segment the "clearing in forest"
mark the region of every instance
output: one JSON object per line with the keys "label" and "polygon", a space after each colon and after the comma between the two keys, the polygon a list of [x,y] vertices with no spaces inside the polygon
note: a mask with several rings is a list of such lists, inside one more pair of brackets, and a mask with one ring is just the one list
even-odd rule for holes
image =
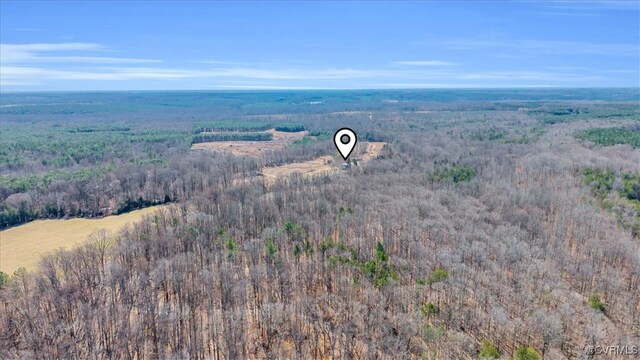
{"label": "clearing in forest", "polygon": [[273,135],[273,140],[269,141],[224,141],[197,143],[192,145],[192,151],[216,151],[223,152],[228,151],[237,156],[259,156],[268,151],[280,150],[297,140],[302,138],[308,133],[307,131],[291,132],[276,131],[275,129],[264,131]]}
{"label": "clearing in forest", "polygon": [[108,216],[100,219],[88,219],[84,218],[39,220],[5,230],[0,231],[0,270],[10,275],[21,266],[30,270],[34,269],[42,255],[61,248],[69,249],[79,245],[86,241],[88,236],[98,230],[105,229],[114,233],[129,223],[141,220],[143,216],[150,214],[159,209],[166,207],[166,205],[159,205],[119,215]]}
{"label": "clearing in forest", "polygon": [[332,156],[328,155],[306,161],[293,163],[272,167],[267,167],[262,170],[262,176],[268,181],[283,177],[286,177],[294,173],[312,176],[327,172],[335,171],[337,168],[333,166],[334,160]]}
{"label": "clearing in forest", "polygon": [[383,149],[386,144],[385,142],[368,142],[368,145],[366,150],[364,154],[361,156],[362,160],[367,161],[374,159],[380,155]]}
{"label": "clearing in forest", "polygon": [[[267,167],[262,169],[262,175],[267,181],[272,181],[278,178],[286,177],[294,173],[312,176],[339,170],[339,165],[343,163],[342,159],[339,156],[335,158],[329,155],[306,161],[293,163],[272,167]],[[367,161],[372,160],[380,155],[386,143],[384,142],[363,142],[357,144],[354,152],[354,156],[350,156],[350,160],[361,161]]]}

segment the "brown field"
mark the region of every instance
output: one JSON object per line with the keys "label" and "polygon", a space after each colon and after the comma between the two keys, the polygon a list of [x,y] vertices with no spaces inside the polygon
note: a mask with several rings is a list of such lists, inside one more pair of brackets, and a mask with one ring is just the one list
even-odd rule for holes
{"label": "brown field", "polygon": [[385,142],[368,142],[367,148],[365,153],[362,155],[362,159],[365,161],[373,160],[374,159],[380,155],[383,149],[386,144]]}
{"label": "brown field", "polygon": [[335,161],[332,156],[327,155],[308,161],[296,163],[292,163],[275,167],[267,167],[262,170],[263,177],[267,180],[274,180],[278,178],[285,177],[295,173],[312,176],[328,172],[336,171],[338,167],[334,167]]}
{"label": "brown field", "polygon": [[36,266],[41,256],[51,251],[63,248],[67,249],[82,244],[90,234],[100,229],[105,229],[114,233],[128,223],[139,221],[142,217],[166,206],[159,205],[119,215],[109,216],[98,219],[88,219],[78,218],[72,219],[38,220],[0,232],[0,271],[11,274],[20,267],[24,267],[30,270]]}
{"label": "brown field", "polygon": [[225,141],[200,143],[192,145],[192,151],[216,151],[223,152],[228,151],[237,156],[253,156],[257,157],[267,151],[279,150],[290,144],[294,141],[300,139],[306,135],[308,131],[296,132],[282,132],[272,129],[265,131],[273,134],[273,141]]}
{"label": "brown field", "polygon": [[[324,173],[332,172],[338,170],[340,164],[342,164],[341,158],[336,158],[328,155],[304,162],[293,163],[275,167],[267,167],[262,170],[262,175],[267,181],[272,181],[278,178],[289,176],[294,173],[312,176]],[[380,155],[386,143],[382,142],[365,142],[359,143],[354,151],[354,155],[353,159],[358,159],[362,161],[368,161],[374,159]]]}

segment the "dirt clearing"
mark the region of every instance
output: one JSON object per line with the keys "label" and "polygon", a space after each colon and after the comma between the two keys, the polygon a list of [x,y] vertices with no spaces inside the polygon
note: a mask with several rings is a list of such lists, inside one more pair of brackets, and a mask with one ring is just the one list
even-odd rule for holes
{"label": "dirt clearing", "polygon": [[362,157],[363,160],[366,161],[372,160],[376,158],[381,154],[383,149],[386,144],[385,142],[369,142],[366,150]]}
{"label": "dirt clearing", "polygon": [[273,140],[269,141],[231,141],[209,142],[195,144],[191,146],[192,151],[207,151],[230,152],[237,156],[251,156],[258,157],[268,151],[272,151],[282,149],[296,140],[300,139],[308,133],[307,131],[295,132],[284,132],[271,129],[264,132],[273,133]]}
{"label": "dirt clearing", "polygon": [[262,174],[266,180],[274,180],[278,178],[285,177],[295,173],[300,174],[308,175],[310,176],[328,172],[336,171],[337,169],[333,164],[334,160],[332,156],[327,155],[311,160],[303,162],[293,163],[275,167],[268,167],[263,169]]}
{"label": "dirt clearing", "polygon": [[[294,173],[311,176],[338,171],[339,167],[343,162],[341,158],[327,155],[309,161],[293,163],[275,167],[267,167],[262,169],[262,176],[268,181],[272,181],[278,178],[286,177]],[[386,143],[382,142],[365,142],[357,144],[356,150],[359,154],[352,158],[357,161],[369,161],[378,157],[381,153]]]}

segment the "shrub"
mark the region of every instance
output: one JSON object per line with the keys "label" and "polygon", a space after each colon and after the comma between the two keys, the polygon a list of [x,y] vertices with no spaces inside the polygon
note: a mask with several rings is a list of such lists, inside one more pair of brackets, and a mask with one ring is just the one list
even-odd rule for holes
{"label": "shrub", "polygon": [[237,244],[233,239],[229,239],[227,242],[227,249],[233,254],[237,249]]}
{"label": "shrub", "polygon": [[523,346],[516,351],[516,354],[515,359],[518,360],[539,360],[542,358],[541,357],[535,349],[531,347]]}
{"label": "shrub", "polygon": [[500,353],[499,351],[490,340],[486,339],[483,339],[481,345],[479,354],[480,358],[487,358],[496,359],[500,358]]}
{"label": "shrub", "polygon": [[266,243],[265,246],[266,251],[268,256],[273,260],[274,260],[276,256],[277,250],[274,240],[270,238]]}
{"label": "shrub", "polygon": [[601,194],[605,193],[611,190],[615,181],[615,177],[614,173],[610,170],[606,169],[592,168],[587,168],[583,170],[584,180],[586,184],[595,186],[595,191]]}
{"label": "shrub", "polygon": [[425,315],[430,315],[437,314],[439,311],[439,307],[436,305],[430,302],[425,304],[421,306],[421,312]]}
{"label": "shrub", "polygon": [[379,288],[389,283],[393,279],[397,279],[398,275],[394,267],[388,263],[389,257],[384,248],[383,243],[379,242],[376,245],[374,258],[364,263],[359,266],[365,275],[369,277],[374,283],[375,286]]}
{"label": "shrub", "polygon": [[443,268],[436,268],[426,279],[426,283],[429,285],[446,280],[447,279],[449,275],[447,270]]}
{"label": "shrub", "polygon": [[456,164],[449,164],[451,165],[446,165],[437,171],[429,177],[430,180],[436,182],[451,182],[456,183],[465,182],[469,181],[475,177],[477,173],[475,169],[470,167],[461,166]]}
{"label": "shrub", "polygon": [[10,279],[9,275],[5,273],[0,271],[0,290],[1,290],[7,285],[10,280]]}
{"label": "shrub", "polygon": [[640,174],[628,173],[622,173],[622,188],[620,191],[621,195],[625,197],[630,200],[640,201]]}
{"label": "shrub", "polygon": [[294,249],[294,254],[297,258],[302,252],[302,248],[298,245],[300,244],[295,244]]}
{"label": "shrub", "polygon": [[595,294],[590,296],[588,300],[589,300],[590,306],[593,309],[601,312],[605,312],[605,306],[603,302],[602,302],[597,294]]}

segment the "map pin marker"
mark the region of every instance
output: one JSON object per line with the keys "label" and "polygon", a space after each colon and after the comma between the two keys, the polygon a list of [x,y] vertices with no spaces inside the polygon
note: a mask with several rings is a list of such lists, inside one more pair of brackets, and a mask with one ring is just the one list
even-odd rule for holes
{"label": "map pin marker", "polygon": [[335,133],[334,138],[334,143],[336,147],[345,161],[346,161],[353,150],[357,142],[357,138],[355,132],[348,128],[341,128]]}

